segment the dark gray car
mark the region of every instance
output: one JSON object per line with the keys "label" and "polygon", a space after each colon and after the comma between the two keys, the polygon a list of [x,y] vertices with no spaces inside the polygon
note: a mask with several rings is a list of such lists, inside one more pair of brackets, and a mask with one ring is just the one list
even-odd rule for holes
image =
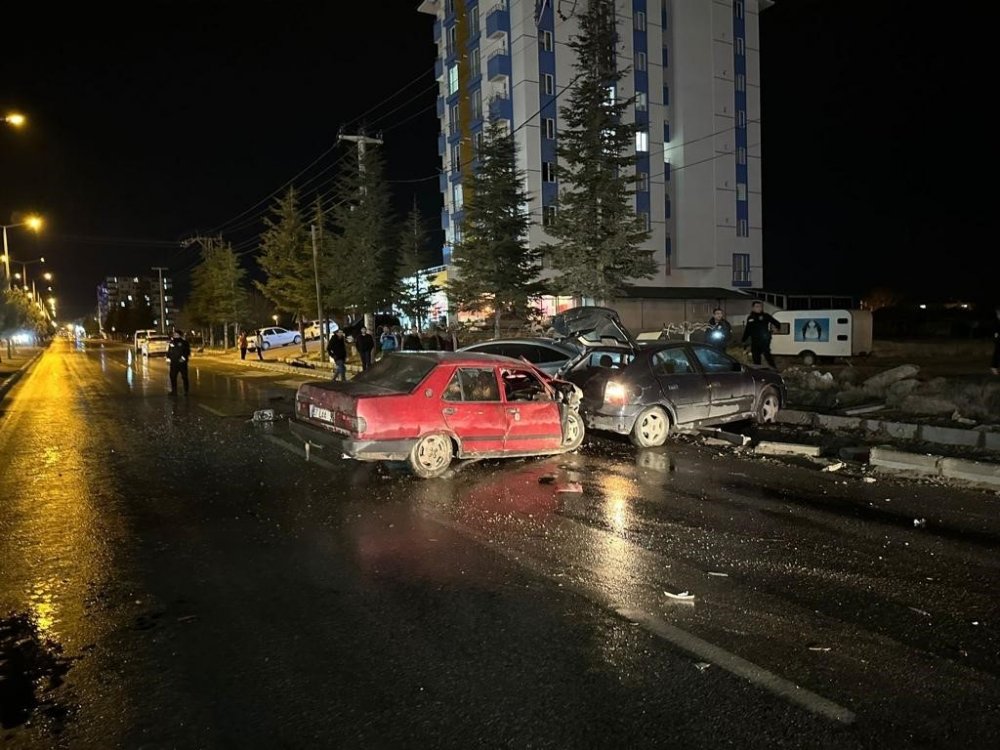
{"label": "dark gray car", "polygon": [[570,342],[543,338],[514,338],[510,339],[495,339],[462,347],[459,351],[499,355],[519,359],[523,358],[548,374],[554,375],[571,361],[580,355],[581,348]]}
{"label": "dark gray car", "polygon": [[772,423],[784,403],[786,391],[781,376],[775,371],[745,366],[717,349],[703,344],[674,342],[646,346],[639,349],[621,346],[588,348],[578,359],[566,367],[561,377],[578,385],[584,393],[580,409],[587,427],[630,435],[633,443],[641,448],[663,445],[673,428],[710,425],[748,419]]}

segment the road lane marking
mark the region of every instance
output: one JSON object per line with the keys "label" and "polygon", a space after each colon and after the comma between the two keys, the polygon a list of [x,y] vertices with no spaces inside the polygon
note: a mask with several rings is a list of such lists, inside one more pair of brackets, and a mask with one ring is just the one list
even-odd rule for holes
{"label": "road lane marking", "polygon": [[[304,447],[290,443],[282,439],[272,435],[264,435],[265,439],[283,448],[304,458],[306,455]],[[333,463],[322,458],[315,456],[311,450],[308,463],[314,463],[320,466],[331,469],[335,468]]]}
{"label": "road lane marking", "polygon": [[507,550],[462,524],[425,509],[423,513],[428,519],[488,548],[536,575],[550,580],[595,604],[639,625],[651,633],[671,643],[682,650],[717,665],[722,669],[813,713],[844,724],[852,724],[857,718],[853,712],[760,666],[675,626],[644,610],[622,607],[608,601],[606,594],[583,583],[556,576],[547,571],[541,562],[524,553]]}
{"label": "road lane marking", "polygon": [[231,415],[229,415],[219,410],[207,405],[202,403],[198,403],[197,406],[202,409],[216,416],[223,417],[227,417]]}

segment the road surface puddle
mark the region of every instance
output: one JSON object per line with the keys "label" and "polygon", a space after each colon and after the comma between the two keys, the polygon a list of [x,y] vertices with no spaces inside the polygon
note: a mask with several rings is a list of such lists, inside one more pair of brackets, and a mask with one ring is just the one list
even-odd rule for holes
{"label": "road surface puddle", "polygon": [[37,625],[26,615],[18,614],[0,620],[0,728],[9,729],[38,720],[46,724],[51,731],[59,733],[69,713],[69,709],[55,700],[52,694],[63,682],[72,660],[62,654],[62,648],[59,644],[40,635]]}

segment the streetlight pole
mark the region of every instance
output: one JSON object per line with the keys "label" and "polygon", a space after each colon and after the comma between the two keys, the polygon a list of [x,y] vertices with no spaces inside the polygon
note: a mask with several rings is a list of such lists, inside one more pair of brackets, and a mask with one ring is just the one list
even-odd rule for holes
{"label": "streetlight pole", "polygon": [[35,215],[26,217],[25,221],[9,224],[2,225],[3,241],[3,247],[4,251],[3,255],[5,272],[5,280],[8,288],[13,286],[11,282],[10,261],[11,261],[8,242],[7,229],[22,226],[27,226],[36,232],[39,231],[42,225],[42,219]]}
{"label": "streetlight pole", "polygon": [[165,333],[165,294],[163,276],[163,271],[168,269],[164,267],[152,267],[152,270],[159,271],[159,285],[160,307],[160,334]]}

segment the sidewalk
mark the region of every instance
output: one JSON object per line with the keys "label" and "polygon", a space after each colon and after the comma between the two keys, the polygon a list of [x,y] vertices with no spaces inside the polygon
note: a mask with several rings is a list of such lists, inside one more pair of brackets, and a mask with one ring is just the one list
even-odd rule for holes
{"label": "sidewalk", "polygon": [[[193,353],[192,359],[206,358],[218,362],[297,375],[309,379],[331,379],[333,372],[333,365],[330,361],[323,362],[305,359],[301,352],[291,353],[266,352],[263,360],[258,359],[256,352],[248,352],[245,360],[241,359],[238,349],[223,350],[219,349],[207,349]],[[346,368],[348,376],[360,372],[360,365],[350,364]]]}
{"label": "sidewalk", "polygon": [[2,399],[6,394],[23,375],[29,366],[45,351],[45,347],[19,347],[12,357],[7,357],[6,346],[0,352],[0,399]]}

